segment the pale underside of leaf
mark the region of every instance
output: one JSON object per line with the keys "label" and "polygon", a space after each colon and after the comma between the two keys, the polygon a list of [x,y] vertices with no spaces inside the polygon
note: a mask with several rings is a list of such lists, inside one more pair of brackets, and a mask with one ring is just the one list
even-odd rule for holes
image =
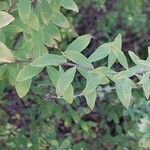
{"label": "pale underside of leaf", "polygon": [[13,21],[14,21],[14,17],[6,12],[2,11],[0,11],[0,28],[2,28],[8,25]]}
{"label": "pale underside of leaf", "polygon": [[11,63],[15,61],[14,55],[13,54],[10,49],[8,49],[6,45],[1,42],[0,43],[0,63]]}

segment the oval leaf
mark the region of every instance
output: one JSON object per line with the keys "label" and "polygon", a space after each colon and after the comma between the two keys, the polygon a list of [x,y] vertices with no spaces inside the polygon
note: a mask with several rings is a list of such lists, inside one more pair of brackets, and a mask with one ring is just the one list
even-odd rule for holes
{"label": "oval leaf", "polygon": [[88,58],[90,62],[94,62],[102,59],[108,56],[110,52],[112,44],[114,43],[112,42],[108,43],[106,43],[100,46],[93,52],[89,58]]}
{"label": "oval leaf", "polygon": [[91,110],[95,109],[94,108],[97,95],[97,94],[96,90],[93,90],[92,92],[86,95],[85,94],[86,101]]}
{"label": "oval leaf", "polygon": [[54,68],[50,66],[47,66],[47,69],[48,75],[51,81],[56,88],[57,82],[58,80],[61,74],[61,73]]}
{"label": "oval leaf", "polygon": [[46,54],[44,55],[39,57],[33,61],[31,65],[35,67],[42,67],[50,65],[54,66],[58,66],[57,65],[65,63],[67,60],[61,56],[53,54]]}
{"label": "oval leaf", "polygon": [[70,105],[73,101],[74,91],[72,85],[70,84],[68,88],[64,93],[62,96]]}
{"label": "oval leaf", "polygon": [[67,51],[62,54],[66,57],[66,58],[79,65],[83,67],[85,67],[91,69],[93,68],[92,63],[91,65],[91,61],[90,63],[89,60],[82,54],[78,52],[74,51]]}
{"label": "oval leaf", "polygon": [[20,98],[24,97],[28,92],[30,88],[32,79],[28,79],[30,80],[26,80],[22,82],[16,82],[15,85],[16,90]]}
{"label": "oval leaf", "polygon": [[122,78],[124,79],[120,79],[116,81],[116,91],[119,98],[122,104],[128,109],[130,105],[131,97],[131,93],[133,85],[133,82],[128,78]]}
{"label": "oval leaf", "polygon": [[14,55],[13,54],[10,49],[8,49],[6,45],[1,42],[0,43],[0,63],[11,63],[15,61]]}
{"label": "oval leaf", "polygon": [[16,81],[21,82],[32,78],[41,72],[43,68],[33,67],[31,65],[27,65],[29,66],[26,66],[22,69],[20,70],[18,75]]}
{"label": "oval leaf", "polygon": [[79,37],[75,40],[67,47],[66,51],[70,50],[71,51],[75,51],[82,52],[89,44],[91,40],[91,36],[88,34],[84,35],[83,35]]}
{"label": "oval leaf", "polygon": [[0,11],[0,28],[2,28],[10,24],[14,19],[14,17],[6,12],[2,11]]}
{"label": "oval leaf", "polygon": [[69,28],[70,26],[68,21],[66,17],[61,13],[56,13],[52,18],[52,22],[58,26],[62,27],[63,28]]}
{"label": "oval leaf", "polygon": [[31,1],[29,0],[19,0],[18,5],[18,10],[19,16],[22,22],[25,23],[27,22],[30,16],[31,12]]}
{"label": "oval leaf", "polygon": [[76,4],[73,0],[60,0],[61,6],[65,7],[64,8],[78,12],[79,12],[78,6]]}
{"label": "oval leaf", "polygon": [[58,97],[62,96],[69,87],[74,78],[75,72],[76,72],[76,68],[74,68],[76,67],[72,68],[66,71],[65,73],[61,74],[60,78],[58,80],[56,88],[56,92]]}

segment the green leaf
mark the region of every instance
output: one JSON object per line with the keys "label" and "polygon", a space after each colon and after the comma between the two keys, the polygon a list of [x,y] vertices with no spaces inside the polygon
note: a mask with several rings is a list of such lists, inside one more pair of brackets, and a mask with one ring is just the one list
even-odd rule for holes
{"label": "green leaf", "polygon": [[[124,71],[118,72],[119,73],[115,74],[114,79],[117,79],[127,77],[131,77],[135,75],[136,73],[141,72],[143,68],[139,66],[135,66],[133,67],[132,67]],[[144,70],[143,69],[143,71],[144,71]]]}
{"label": "green leaf", "polygon": [[59,41],[61,41],[61,36],[60,32],[58,28],[55,24],[51,23],[49,23],[45,28],[45,32],[47,32],[50,36],[51,37]]}
{"label": "green leaf", "polygon": [[0,29],[0,41],[3,43],[5,43],[6,39],[6,36],[4,32]]}
{"label": "green leaf", "polygon": [[31,12],[31,1],[29,0],[19,0],[18,5],[18,10],[19,16],[21,20],[23,23],[27,23],[28,20],[30,16]]}
{"label": "green leaf", "polygon": [[89,58],[88,58],[90,62],[94,62],[102,59],[106,57],[110,54],[111,47],[113,44],[113,42],[109,42],[111,43],[106,43],[100,46],[91,54]]}
{"label": "green leaf", "polygon": [[112,52],[111,52],[108,58],[108,67],[111,68],[114,63],[115,63],[117,59],[116,55]]}
{"label": "green leaf", "polygon": [[11,63],[15,61],[15,59],[13,54],[10,49],[8,49],[6,45],[4,45],[1,41],[0,44],[0,63]]}
{"label": "green leaf", "polygon": [[54,68],[55,67],[47,66],[48,75],[54,86],[56,87],[57,83],[58,80],[61,74],[61,73]]}
{"label": "green leaf", "polygon": [[68,88],[64,93],[62,96],[70,105],[73,101],[74,91],[74,90],[71,84],[70,84]]}
{"label": "green leaf", "polygon": [[10,6],[9,7],[9,2],[7,1],[0,1],[0,10],[8,10]]}
{"label": "green leaf", "polygon": [[57,83],[56,90],[56,92],[58,97],[62,96],[69,87],[74,78],[75,72],[76,72],[76,68],[74,67],[70,69],[65,72],[66,73],[61,74],[61,75]]}
{"label": "green leaf", "polygon": [[115,84],[116,82],[116,91],[119,98],[122,104],[128,109],[130,105],[131,97],[131,93],[133,85],[133,82],[128,78],[121,78],[123,79],[116,80]]}
{"label": "green leaf", "polygon": [[118,34],[114,41],[114,44],[118,49],[119,50],[121,51],[122,47],[122,39],[121,34]]}
{"label": "green leaf", "polygon": [[6,12],[2,11],[0,11],[0,28],[2,28],[10,24],[14,19],[14,17]]}
{"label": "green leaf", "polygon": [[35,47],[33,48],[35,48],[34,51],[36,54],[35,53],[35,58],[41,55],[42,54],[42,50],[44,46],[45,38],[45,37],[44,33],[42,29],[41,28],[38,32],[36,31],[32,32],[32,40]]}
{"label": "green leaf", "polygon": [[90,69],[94,68],[93,67],[90,61],[82,54],[76,51],[65,51],[63,54],[66,58],[79,65],[80,66],[85,67]]}
{"label": "green leaf", "polygon": [[88,78],[88,71],[86,69],[79,67],[77,69],[83,77]]}
{"label": "green leaf", "polygon": [[150,93],[150,73],[148,72],[146,73],[145,73],[138,84],[141,84],[143,88],[146,98],[149,99]]}
{"label": "green leaf", "polygon": [[94,91],[100,83],[100,79],[101,77],[100,76],[95,74],[89,73],[88,76],[86,86],[82,93],[82,94],[87,95],[91,93],[93,92],[91,91]]}
{"label": "green leaf", "polygon": [[36,14],[32,11],[28,21],[27,24],[29,27],[37,31],[39,31],[40,26],[38,18]]}
{"label": "green leaf", "polygon": [[30,88],[32,79],[27,79],[29,80],[26,80],[22,82],[16,82],[15,85],[16,90],[20,98],[24,97],[28,92]]}
{"label": "green leaf", "polygon": [[128,63],[126,58],[124,54],[121,50],[117,50],[117,49],[113,51],[115,53],[118,60],[121,65],[126,69],[128,69]]}
{"label": "green leaf", "polygon": [[57,66],[66,62],[67,60],[61,56],[53,54],[46,54],[44,55],[39,57],[32,62],[31,65],[35,67],[44,67],[49,65],[56,66]]}
{"label": "green leaf", "polygon": [[20,70],[18,75],[16,81],[21,82],[32,78],[41,72],[43,68],[33,67],[30,65],[26,65],[28,66],[24,66],[23,69]]}
{"label": "green leaf", "polygon": [[57,12],[61,11],[60,10],[60,0],[50,0],[50,8],[52,11],[52,13]]}
{"label": "green leaf", "polygon": [[[115,73],[114,71],[107,67],[99,67],[95,69],[91,72],[97,74],[102,77],[107,77],[111,79],[112,79]],[[109,81],[108,78],[107,81]]]}
{"label": "green leaf", "polygon": [[139,64],[137,63],[141,60],[140,59],[137,55],[134,55],[136,54],[131,51],[129,51],[129,55],[134,63],[137,64]]}
{"label": "green leaf", "polygon": [[7,65],[4,65],[0,66],[0,77],[4,74],[7,68]]}
{"label": "green leaf", "polygon": [[39,6],[40,8],[40,10],[41,18],[44,24],[48,25],[52,17],[53,11],[52,13],[52,8],[49,6],[51,5],[48,1],[44,0],[45,1],[42,0]]}
{"label": "green leaf", "polygon": [[79,37],[75,40],[67,47],[66,51],[71,50],[69,51],[74,51],[81,52],[88,46],[91,40],[91,36],[88,34],[84,35],[83,35]]}
{"label": "green leaf", "polygon": [[54,14],[52,18],[52,22],[58,26],[62,27],[63,28],[69,28],[70,27],[69,23],[67,19],[63,14],[59,12],[59,13]]}
{"label": "green leaf", "polygon": [[60,0],[61,6],[65,7],[64,8],[78,12],[79,12],[78,6],[76,4],[73,0]]}
{"label": "green leaf", "polygon": [[86,101],[91,110],[95,109],[94,108],[97,95],[97,94],[96,90],[93,90],[92,92],[86,95],[85,94]]}
{"label": "green leaf", "polygon": [[[134,54],[134,53],[130,53],[130,55],[132,57],[132,59],[134,59],[133,61],[135,62],[137,66],[143,68],[142,70],[146,69],[145,70],[149,70],[150,69],[150,61],[148,59],[147,60],[141,60],[140,58],[138,58],[139,57]],[[133,57],[135,57],[133,58]],[[132,56],[131,55],[132,55]]]}

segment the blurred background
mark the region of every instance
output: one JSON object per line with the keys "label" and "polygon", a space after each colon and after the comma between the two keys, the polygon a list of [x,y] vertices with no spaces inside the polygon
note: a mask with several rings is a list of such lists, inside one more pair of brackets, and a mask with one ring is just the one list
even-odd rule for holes
{"label": "blurred background", "polygon": [[[99,86],[97,90],[98,94],[96,105],[93,111],[89,109],[83,97],[76,99],[72,105],[68,105],[65,101],[47,100],[48,95],[53,89],[47,75],[44,71],[37,80],[35,79],[30,92],[25,98],[25,101],[20,100],[15,91],[11,88],[6,90],[4,96],[0,93],[0,97],[3,101],[0,105],[0,149],[3,150],[52,150],[115,150],[129,150],[144,149],[143,143],[150,145],[149,141],[138,143],[142,136],[142,134],[138,128],[139,121],[143,115],[145,113],[149,114],[150,106],[149,102],[144,97],[142,91],[133,91],[133,101],[137,102],[132,106],[132,110],[125,110],[117,98],[112,85],[106,86]],[[74,13],[70,11],[62,10],[72,24],[69,30],[62,29],[62,42],[58,43],[59,48],[64,50],[78,35],[82,35],[88,33],[92,35],[92,40],[87,49],[83,52],[87,57],[101,44],[111,41],[116,37],[118,33],[122,33],[123,43],[123,47],[122,49],[128,57],[127,51],[133,51],[142,58],[146,58],[148,47],[150,44],[150,0],[75,0],[80,9],[80,13]],[[80,91],[84,89],[85,79],[78,74],[73,82],[76,91]],[[5,82],[1,82],[0,87],[0,91],[3,91],[3,89]],[[102,62],[97,62],[97,65],[104,63]],[[51,48],[50,51],[54,51],[56,49]],[[113,67],[121,67],[116,65]]]}

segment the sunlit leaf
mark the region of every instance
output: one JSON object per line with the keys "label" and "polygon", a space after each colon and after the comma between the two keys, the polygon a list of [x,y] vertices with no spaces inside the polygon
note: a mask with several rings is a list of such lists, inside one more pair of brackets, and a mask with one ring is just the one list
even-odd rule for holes
{"label": "sunlit leaf", "polygon": [[70,105],[73,101],[74,91],[74,90],[71,84],[70,84],[68,88],[64,93],[62,96]]}
{"label": "sunlit leaf", "polygon": [[56,90],[57,95],[58,97],[62,96],[69,87],[74,78],[75,72],[76,72],[76,68],[74,67],[72,68],[67,70],[65,73],[61,74],[61,75],[57,83]]}
{"label": "sunlit leaf", "polygon": [[65,7],[64,8],[78,12],[79,12],[79,9],[75,2],[72,0],[60,0],[61,6]]}
{"label": "sunlit leaf", "polygon": [[26,65],[28,66],[24,66],[23,69],[20,70],[18,75],[16,81],[21,82],[32,78],[41,72],[43,68],[35,67],[30,66],[32,65]]}
{"label": "sunlit leaf", "polygon": [[62,27],[63,28],[69,28],[70,27],[69,23],[67,19],[63,14],[59,12],[59,13],[54,14],[52,18],[52,22],[58,26]]}
{"label": "sunlit leaf", "polygon": [[146,98],[149,99],[150,93],[150,75],[148,71],[147,73],[145,73],[138,84],[142,84],[142,85]]}
{"label": "sunlit leaf", "polygon": [[91,36],[88,34],[80,36],[69,45],[66,50],[67,52],[68,50],[73,51],[82,52],[89,44],[91,40]]}
{"label": "sunlit leaf", "polygon": [[133,85],[133,84],[129,78],[124,78],[116,80],[115,84],[116,82],[116,91],[119,98],[122,104],[128,109],[130,105],[131,99],[131,93]]}
{"label": "sunlit leaf", "polygon": [[11,63],[15,61],[15,59],[13,54],[10,49],[8,49],[6,45],[4,45],[1,41],[0,44],[0,63]]}
{"label": "sunlit leaf", "polygon": [[44,55],[43,55],[34,60],[31,65],[37,67],[42,67],[50,65],[55,66],[60,65],[58,64],[62,64],[66,62],[66,59],[61,56],[53,54],[46,54]]}
{"label": "sunlit leaf", "polygon": [[29,80],[26,80],[22,82],[16,82],[15,85],[16,90],[20,98],[24,97],[28,92],[30,88],[32,79],[27,79]]}
{"label": "sunlit leaf", "polygon": [[85,94],[86,101],[91,110],[95,109],[94,108],[97,95],[97,94],[96,90],[93,90],[92,92],[86,95]]}
{"label": "sunlit leaf", "polygon": [[77,64],[78,64],[83,67],[86,67],[90,69],[90,68],[94,68],[93,67],[90,61],[82,54],[76,51],[65,51],[63,54],[66,58]]}
{"label": "sunlit leaf", "polygon": [[14,17],[6,12],[2,11],[0,11],[0,28],[2,28],[10,24],[14,19]]}

